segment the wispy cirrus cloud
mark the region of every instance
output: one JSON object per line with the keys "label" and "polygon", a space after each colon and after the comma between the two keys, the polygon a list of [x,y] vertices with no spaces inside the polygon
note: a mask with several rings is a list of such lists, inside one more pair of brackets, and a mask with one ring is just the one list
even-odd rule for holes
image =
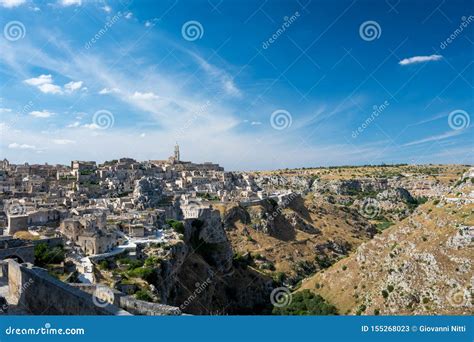
{"label": "wispy cirrus cloud", "polygon": [[427,56],[416,56],[408,58],[403,59],[398,63],[403,66],[411,64],[428,62],[433,61],[437,61],[442,59],[444,57],[443,56],[435,54]]}
{"label": "wispy cirrus cloud", "polygon": [[15,143],[10,143],[7,148],[14,149],[31,150],[36,150],[37,148],[36,146],[27,144],[22,144],[14,142]]}
{"label": "wispy cirrus cloud", "polygon": [[429,142],[442,140],[445,139],[462,134],[464,132],[460,130],[452,130],[438,135],[433,135],[422,139],[409,142],[404,144],[403,146],[411,146]]}

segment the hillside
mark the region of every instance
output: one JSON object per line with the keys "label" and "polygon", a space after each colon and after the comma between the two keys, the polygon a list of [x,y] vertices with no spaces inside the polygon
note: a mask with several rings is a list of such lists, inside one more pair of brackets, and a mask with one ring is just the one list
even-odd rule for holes
{"label": "hillside", "polygon": [[337,307],[339,312],[345,314],[472,314],[473,267],[474,205],[474,187],[471,169],[442,196],[433,199],[416,209],[412,215],[386,230],[372,240],[359,246],[351,256],[339,261],[328,269],[304,280],[299,290],[307,289],[320,295]]}

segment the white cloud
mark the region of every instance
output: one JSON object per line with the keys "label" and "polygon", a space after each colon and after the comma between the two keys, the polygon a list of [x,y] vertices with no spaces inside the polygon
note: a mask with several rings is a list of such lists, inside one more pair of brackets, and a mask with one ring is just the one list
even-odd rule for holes
{"label": "white cloud", "polygon": [[136,91],[131,97],[132,98],[138,100],[156,100],[160,98],[155,94],[152,92],[141,93]]}
{"label": "white cloud", "polygon": [[131,19],[133,15],[133,13],[132,12],[128,12],[125,14],[125,18],[127,19]]}
{"label": "white cloud", "polygon": [[25,0],[0,0],[0,6],[7,8],[11,8],[19,6],[25,3],[27,1]]}
{"label": "white cloud", "polygon": [[262,125],[262,122],[257,121],[253,121],[252,120],[251,125]]}
{"label": "white cloud", "polygon": [[120,93],[120,89],[116,88],[103,88],[103,89],[99,91],[99,94],[103,95],[107,94]]}
{"label": "white cloud", "polygon": [[110,6],[106,5],[101,8],[106,12],[109,13],[113,10],[112,9]]}
{"label": "white cloud", "polygon": [[208,73],[211,78],[220,82],[225,93],[229,95],[235,96],[237,97],[241,96],[241,92],[236,85],[234,81],[232,76],[227,73],[226,71],[219,68],[209,63],[201,57],[194,53],[187,51],[193,57],[194,57],[197,62],[204,71]]}
{"label": "white cloud", "polygon": [[31,78],[24,81],[26,84],[34,86],[38,86],[44,84],[52,83],[52,77],[49,73],[49,75],[41,75],[35,78]]}
{"label": "white cloud", "polygon": [[53,84],[43,84],[37,87],[42,92],[48,94],[62,94],[62,91],[60,86]]}
{"label": "white cloud", "polygon": [[10,143],[8,146],[8,148],[13,149],[24,149],[24,150],[28,149],[32,150],[36,150],[36,146],[32,145],[24,144],[13,143]]}
{"label": "white cloud", "polygon": [[60,3],[63,6],[78,6],[82,5],[82,0],[60,0],[59,4]]}
{"label": "white cloud", "polygon": [[71,124],[67,125],[67,128],[75,128],[80,126],[80,122],[78,121],[75,122]]}
{"label": "white cloud", "polygon": [[28,114],[30,115],[39,118],[48,118],[55,114],[46,110],[41,110],[43,111],[33,111]]}
{"label": "white cloud", "polygon": [[441,57],[443,56],[434,54],[435,55],[425,56],[416,56],[404,59],[399,62],[400,65],[407,65],[416,63],[420,63],[432,61],[437,61],[443,58]]}
{"label": "white cloud", "polygon": [[94,123],[90,123],[92,124],[85,124],[82,126],[81,127],[93,130],[100,129],[100,128],[101,127]]}
{"label": "white cloud", "polygon": [[53,82],[52,76],[50,74],[48,75],[41,75],[35,78],[33,78],[27,79],[23,82],[29,85],[37,87],[41,92],[49,94],[61,94],[62,92],[61,87],[57,85],[56,86]]}
{"label": "white cloud", "polygon": [[75,141],[67,139],[53,139],[53,143],[59,145],[63,145],[74,144],[75,142]]}
{"label": "white cloud", "polygon": [[0,108],[0,113],[8,113],[12,112],[12,109],[8,108]]}
{"label": "white cloud", "polygon": [[[24,80],[26,84],[37,87],[41,92],[48,94],[63,94],[63,89],[61,86],[54,84],[53,80],[52,75],[48,74],[49,75],[40,75],[40,76]],[[82,88],[83,82],[81,81],[72,81],[65,84],[64,87],[64,91],[67,93],[72,93]],[[86,89],[84,86],[83,90]]]}
{"label": "white cloud", "polygon": [[64,88],[66,92],[71,93],[75,91],[80,89],[82,87],[83,83],[82,81],[78,81],[76,82],[72,81],[64,85]]}

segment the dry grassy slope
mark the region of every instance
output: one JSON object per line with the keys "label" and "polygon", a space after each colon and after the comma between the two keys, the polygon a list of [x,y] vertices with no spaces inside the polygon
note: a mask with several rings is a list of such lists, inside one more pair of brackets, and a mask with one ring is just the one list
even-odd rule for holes
{"label": "dry grassy slope", "polygon": [[371,166],[327,168],[328,167],[316,168],[297,169],[266,171],[257,172],[254,174],[267,175],[278,174],[286,176],[306,175],[307,176],[316,176],[323,180],[342,180],[364,178],[368,177],[379,178],[386,178],[399,175],[404,175],[410,177],[423,176],[428,180],[433,179],[437,179],[443,184],[447,185],[452,183],[460,177],[462,173],[466,171],[468,167],[464,165],[402,165],[398,166]]}
{"label": "dry grassy slope", "polygon": [[[474,204],[447,203],[443,201],[437,205],[431,201],[416,210],[413,215],[359,247],[353,255],[340,261],[328,269],[304,281],[301,289],[308,289],[320,294],[338,308],[341,313],[355,313],[365,306],[364,314],[373,314],[377,309],[382,314],[467,314],[472,313],[472,291],[474,250],[472,240],[474,232]],[[385,300],[382,291],[387,291],[388,296]]]}
{"label": "dry grassy slope", "polygon": [[[364,228],[369,224],[362,216],[346,212],[337,207],[330,204],[315,205],[311,196],[307,196],[303,203],[296,207],[297,200],[293,202],[291,206],[284,209],[285,214],[295,214],[306,223],[318,229],[320,233],[309,233],[293,228],[288,222],[276,219],[275,221],[277,234],[272,236],[254,229],[249,225],[244,225],[240,221],[235,224],[235,229],[229,230],[227,234],[235,252],[259,254],[275,265],[275,272],[283,272],[290,276],[295,276],[295,266],[298,262],[307,261],[314,263],[316,255],[315,246],[330,241],[334,241],[338,243],[347,242],[354,249],[363,242],[369,240],[370,236]],[[263,210],[259,207],[248,208],[248,212]]]}

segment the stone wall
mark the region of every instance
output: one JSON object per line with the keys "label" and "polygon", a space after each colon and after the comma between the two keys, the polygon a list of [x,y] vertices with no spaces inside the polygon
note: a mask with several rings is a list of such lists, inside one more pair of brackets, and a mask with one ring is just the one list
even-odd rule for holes
{"label": "stone wall", "polygon": [[[179,308],[177,307],[157,303],[153,303],[136,299],[119,291],[100,285],[103,289],[100,291],[101,299],[117,306],[134,315],[160,316],[165,315],[180,315],[182,314]],[[93,284],[71,284],[71,285],[88,293],[92,294],[97,293],[97,285]]]}
{"label": "stone wall", "polygon": [[104,307],[96,305],[91,294],[84,292],[58,280],[49,275],[46,270],[27,264],[21,264],[9,259],[8,280],[10,296],[18,299],[18,305],[25,308],[34,315],[130,315],[129,313],[111,304],[106,304]]}

